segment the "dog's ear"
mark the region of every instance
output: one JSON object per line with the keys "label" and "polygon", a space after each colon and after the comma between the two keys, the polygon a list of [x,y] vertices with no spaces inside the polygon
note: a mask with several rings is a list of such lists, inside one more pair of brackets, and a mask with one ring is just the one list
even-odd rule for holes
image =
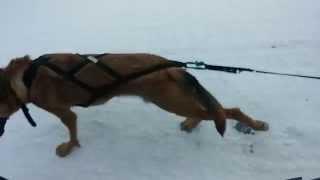
{"label": "dog's ear", "polygon": [[26,56],[22,57],[22,60],[25,61],[31,61],[31,59],[29,55],[24,55]]}
{"label": "dog's ear", "polygon": [[18,71],[23,67],[26,66],[26,65],[31,63],[31,60],[29,55],[25,55],[24,57],[16,58],[11,60],[9,64],[5,69],[5,70],[8,75],[13,74],[14,74]]}

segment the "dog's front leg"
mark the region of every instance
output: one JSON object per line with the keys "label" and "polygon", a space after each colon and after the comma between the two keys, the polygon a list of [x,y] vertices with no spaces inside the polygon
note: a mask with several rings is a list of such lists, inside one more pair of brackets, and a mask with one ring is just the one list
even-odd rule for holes
{"label": "dog's front leg", "polygon": [[55,108],[56,109],[49,109],[47,110],[59,117],[60,119],[67,128],[68,129],[70,138],[68,142],[65,142],[57,146],[56,150],[56,154],[61,157],[64,157],[71,153],[73,148],[76,147],[80,147],[80,146],[77,135],[77,117],[75,113],[70,110],[70,108],[62,109],[63,108],[59,109]]}

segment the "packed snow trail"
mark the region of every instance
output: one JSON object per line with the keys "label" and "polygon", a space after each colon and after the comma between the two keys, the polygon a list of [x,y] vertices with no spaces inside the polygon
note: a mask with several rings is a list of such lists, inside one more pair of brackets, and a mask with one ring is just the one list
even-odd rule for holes
{"label": "packed snow trail", "polygon": [[[56,117],[32,105],[29,105],[31,114],[38,124],[37,128],[31,128],[20,110],[7,123],[6,132],[0,140],[0,176],[15,180],[93,179],[98,180],[111,179],[116,180],[129,179],[134,180],[167,179],[204,180],[221,179],[225,180],[244,179],[258,179],[265,180],[298,177],[309,179],[320,176],[320,141],[318,135],[320,131],[319,115],[320,99],[319,92],[320,84],[318,80],[250,73],[245,72],[237,75],[219,72],[188,70],[226,107],[239,107],[253,117],[266,121],[270,124],[270,131],[246,135],[234,130],[235,121],[229,121],[225,137],[221,138],[216,131],[212,122],[204,122],[191,134],[179,131],[179,124],[183,118],[166,112],[135,97],[115,98],[105,105],[87,109],[74,108],[79,118],[79,132],[81,147],[68,157],[62,159],[55,155],[55,146],[66,140],[67,136],[66,130]],[[312,0],[264,0],[257,2],[253,0],[244,1],[190,0],[135,1],[129,0],[93,1],[52,0],[31,1],[5,0],[0,2],[0,44],[0,64],[5,67],[11,58],[28,54],[35,58],[42,54],[54,52],[92,53],[141,52],[154,53],[171,59],[184,61],[203,60],[208,63],[228,66],[245,67],[267,71],[320,76],[320,38],[320,2]]]}

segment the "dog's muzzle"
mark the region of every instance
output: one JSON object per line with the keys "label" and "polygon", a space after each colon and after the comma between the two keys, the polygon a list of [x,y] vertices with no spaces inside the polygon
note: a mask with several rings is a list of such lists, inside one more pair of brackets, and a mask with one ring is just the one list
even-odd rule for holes
{"label": "dog's muzzle", "polygon": [[0,137],[4,134],[5,130],[5,126],[8,119],[7,117],[5,118],[1,117],[0,120]]}

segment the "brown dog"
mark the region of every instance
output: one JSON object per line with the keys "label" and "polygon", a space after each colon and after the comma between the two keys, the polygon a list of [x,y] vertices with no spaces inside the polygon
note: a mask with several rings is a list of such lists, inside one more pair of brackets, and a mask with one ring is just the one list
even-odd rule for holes
{"label": "brown dog", "polygon": [[246,124],[256,130],[268,130],[268,124],[262,121],[255,120],[246,115],[237,108],[226,109],[208,92],[199,83],[196,79],[182,68],[170,66],[170,61],[162,57],[146,54],[108,54],[84,56],[73,54],[50,54],[40,57],[41,62],[32,61],[28,56],[12,60],[9,65],[0,71],[0,117],[4,118],[10,116],[20,108],[22,104],[31,103],[56,115],[69,130],[70,140],[59,145],[56,150],[57,155],[63,157],[69,154],[74,147],[80,146],[77,136],[77,117],[75,113],[71,111],[71,107],[77,105],[89,106],[103,104],[115,96],[128,95],[134,95],[142,97],[146,101],[154,103],[163,109],[181,116],[187,117],[181,124],[181,129],[189,132],[199,124],[203,120],[214,120],[217,131],[223,136],[226,124],[226,119],[234,119]]}

